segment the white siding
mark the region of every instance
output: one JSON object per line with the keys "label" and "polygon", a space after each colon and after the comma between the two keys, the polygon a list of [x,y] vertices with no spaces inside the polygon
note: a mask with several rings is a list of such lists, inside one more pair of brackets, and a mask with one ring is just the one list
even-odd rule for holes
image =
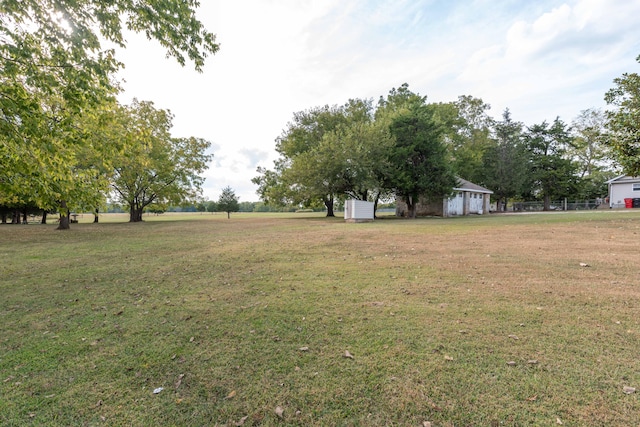
{"label": "white siding", "polygon": [[610,207],[624,207],[625,205],[624,198],[640,198],[640,183],[622,182],[624,183],[611,183],[610,190]]}
{"label": "white siding", "polygon": [[447,216],[452,216],[463,215],[464,211],[464,199],[462,191],[457,191],[452,197],[448,199],[447,204]]}
{"label": "white siding", "polygon": [[345,202],[345,211],[344,216],[345,220],[358,221],[366,221],[374,219],[374,203],[372,202],[350,199]]}
{"label": "white siding", "polygon": [[482,193],[469,193],[469,213],[472,214],[484,213],[483,210],[483,202],[484,198]]}

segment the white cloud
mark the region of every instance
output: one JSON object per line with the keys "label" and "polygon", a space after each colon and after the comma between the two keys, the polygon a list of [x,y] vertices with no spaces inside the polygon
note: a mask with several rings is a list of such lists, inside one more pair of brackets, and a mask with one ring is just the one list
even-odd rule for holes
{"label": "white cloud", "polygon": [[270,167],[275,158],[274,141],[296,111],[326,104],[342,104],[350,98],[377,98],[403,83],[433,101],[451,101],[463,94],[474,95],[493,105],[492,113],[497,117],[508,106],[516,119],[531,124],[560,115],[568,123],[582,109],[604,106],[602,98],[614,78],[626,71],[638,70],[634,60],[640,52],[640,2],[621,0],[545,0],[537,2],[497,2],[490,0],[458,2],[395,0],[255,0],[233,1],[209,0],[203,2],[198,15],[217,36],[222,50],[208,60],[202,75],[165,59],[163,50],[139,36],[129,36],[130,48],[119,57],[128,65],[123,75],[127,81],[123,102],[133,98],[154,100],[159,107],[172,109],[177,136],[201,136],[216,144],[213,166],[207,173],[206,194],[214,200],[224,186],[230,185],[244,201],[256,200],[255,187],[250,181],[257,165]]}

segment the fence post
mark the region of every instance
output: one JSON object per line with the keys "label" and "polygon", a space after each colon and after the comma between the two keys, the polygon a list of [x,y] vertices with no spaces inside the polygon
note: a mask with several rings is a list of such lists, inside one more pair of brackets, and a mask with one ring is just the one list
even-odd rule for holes
{"label": "fence post", "polygon": [[565,196],[564,201],[564,209],[562,210],[567,211],[567,199]]}

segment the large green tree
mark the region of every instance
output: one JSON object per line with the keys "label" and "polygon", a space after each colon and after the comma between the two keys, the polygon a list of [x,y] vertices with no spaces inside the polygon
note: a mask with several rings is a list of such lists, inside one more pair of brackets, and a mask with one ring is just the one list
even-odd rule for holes
{"label": "large green tree", "polygon": [[403,198],[407,205],[409,217],[416,218],[416,206],[421,197],[428,200],[442,199],[450,194],[457,181],[453,171],[448,153],[442,139],[443,129],[434,119],[434,106],[422,105],[414,105],[408,111],[401,113],[392,120],[390,130],[395,143],[391,151],[389,160],[393,167],[393,171],[389,178],[389,183],[397,195]]}
{"label": "large green tree", "polygon": [[[640,176],[640,75],[636,73],[624,73],[621,77],[614,79],[615,86],[606,93],[605,100],[614,109],[607,111],[607,127],[610,132],[608,142],[612,150],[613,157],[622,167],[625,173],[632,176]],[[636,59],[640,64],[640,55]]]}
{"label": "large green tree", "polygon": [[506,109],[503,113],[502,120],[494,123],[494,138],[492,143],[487,146],[482,154],[482,165],[483,175],[476,182],[492,189],[499,210],[505,210],[509,199],[520,196],[527,180],[529,168],[527,153],[523,141],[523,124],[512,119],[510,111]]}
{"label": "large green tree", "polygon": [[327,210],[327,216],[334,216],[334,203],[336,199],[345,195],[366,199],[370,191],[378,189],[375,172],[372,168],[372,158],[379,144],[384,144],[386,134],[372,124],[373,119],[371,102],[364,100],[351,100],[342,106],[327,106],[314,108],[294,114],[294,118],[276,141],[276,149],[280,155],[272,170],[259,167],[258,171],[261,175],[254,178],[253,182],[259,186],[258,193],[265,202],[273,204],[290,204],[311,207],[323,204]]}
{"label": "large green tree", "polygon": [[[219,50],[214,35],[206,31],[194,14],[199,2],[192,0],[164,0],[160,2],[123,0],[100,1],[96,0],[65,1],[55,0],[5,0],[0,3],[0,163],[3,172],[0,178],[0,204],[34,203],[43,208],[60,207],[63,213],[69,208],[79,208],[96,193],[95,171],[83,161],[93,156],[86,152],[91,146],[90,135],[82,131],[83,117],[113,98],[119,89],[113,75],[121,65],[114,56],[113,50],[102,48],[101,39],[124,47],[123,28],[145,33],[148,38],[157,40],[181,64],[191,61],[201,71],[206,56]],[[66,229],[64,220],[60,226]]]}
{"label": "large green tree", "polygon": [[480,183],[485,178],[485,168],[483,162],[483,157],[488,147],[492,145],[491,132],[495,121],[487,114],[491,106],[480,99],[469,96],[459,96],[456,102],[444,104],[438,104],[438,115],[444,127],[447,146],[451,154],[454,169],[457,175],[470,181]]}
{"label": "large green tree", "polygon": [[168,111],[155,108],[151,102],[134,101],[131,106],[120,108],[120,138],[125,141],[126,149],[113,161],[114,171],[112,187],[116,194],[118,201],[127,206],[130,214],[130,222],[142,221],[144,208],[152,204],[178,204],[188,201],[195,201],[201,189],[203,179],[200,175],[206,168],[212,156],[205,152],[211,146],[208,141],[198,138],[176,138],[171,135],[172,116]]}
{"label": "large green tree", "polygon": [[575,194],[577,187],[577,164],[568,158],[567,151],[572,141],[566,124],[557,117],[550,126],[546,121],[529,127],[524,137],[529,157],[530,167],[529,184],[532,196],[543,199],[544,210],[549,210],[553,198],[569,197]]}

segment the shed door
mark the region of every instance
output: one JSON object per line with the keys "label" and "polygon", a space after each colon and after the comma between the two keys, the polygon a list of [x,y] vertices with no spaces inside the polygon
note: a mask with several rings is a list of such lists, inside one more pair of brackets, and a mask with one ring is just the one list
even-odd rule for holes
{"label": "shed door", "polygon": [[463,214],[463,205],[464,207],[463,198],[463,192],[457,192],[452,197],[448,199],[448,216],[455,216]]}
{"label": "shed door", "polygon": [[479,193],[470,193],[470,195],[469,212],[475,214],[481,212],[483,209],[483,194]]}

